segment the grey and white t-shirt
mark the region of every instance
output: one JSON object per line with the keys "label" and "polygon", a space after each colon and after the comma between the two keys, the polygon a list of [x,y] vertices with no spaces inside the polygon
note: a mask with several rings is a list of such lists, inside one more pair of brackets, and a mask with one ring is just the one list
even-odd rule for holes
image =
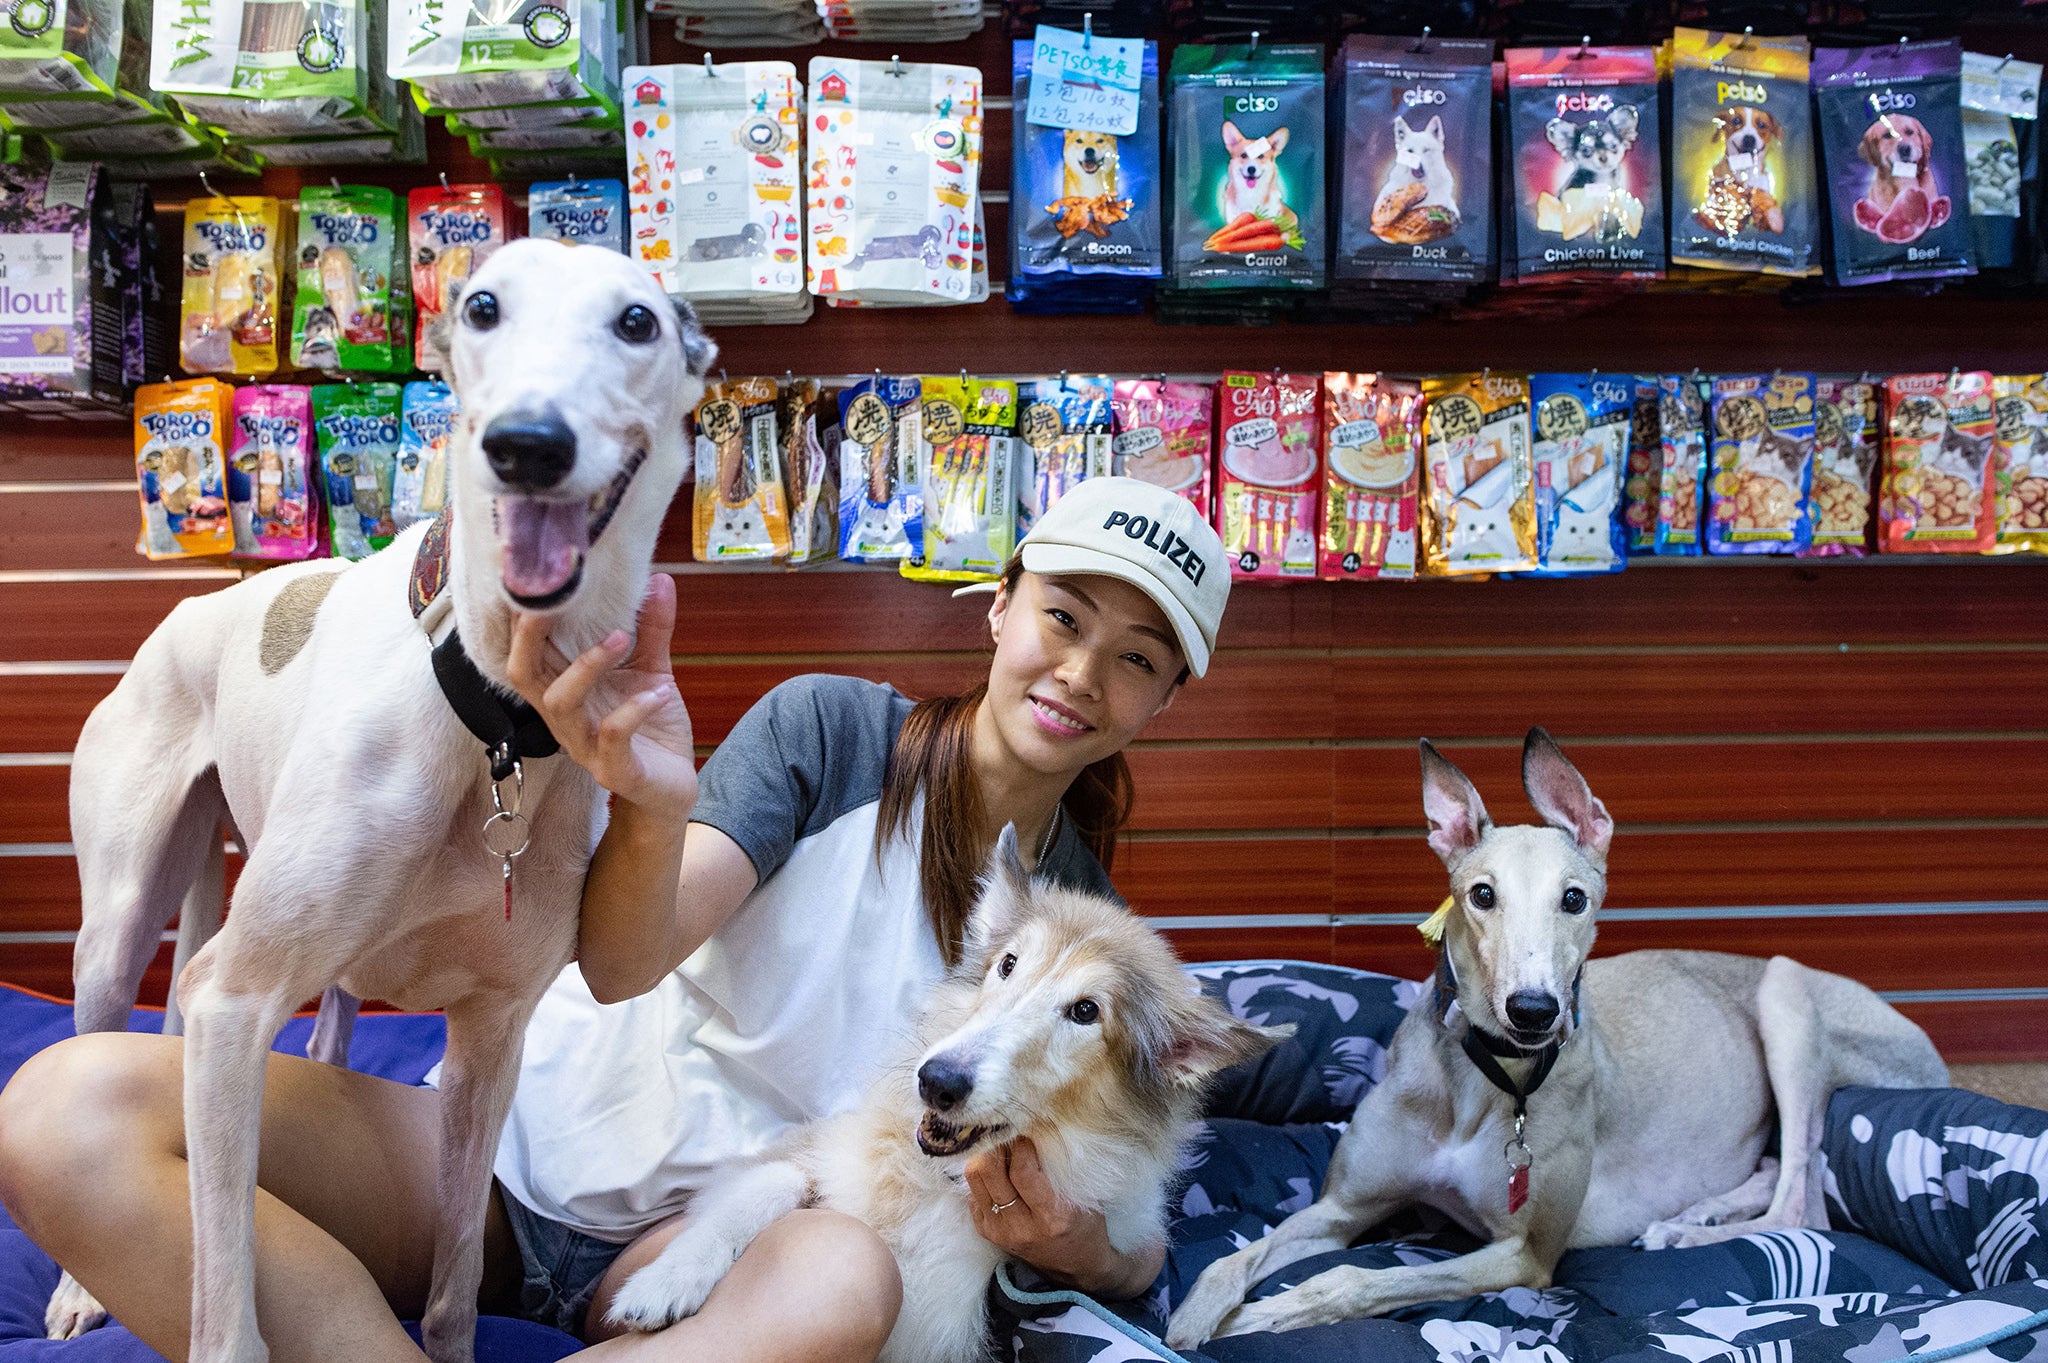
{"label": "grey and white t-shirt", "polygon": [[[921,801],[905,834],[874,854],[879,800],[894,741],[913,703],[887,685],[821,674],[784,682],[753,707],[703,766],[693,821],[714,826],[736,841],[755,864],[759,883],[724,927],[650,993],[615,1005],[598,1005],[573,964],[549,987],[527,1032],[519,1086],[497,1155],[496,1174],[508,1191],[535,1212],[601,1239],[622,1243],[680,1208],[718,1162],[759,1152],[792,1125],[844,1111],[906,1043],[923,1000],[944,969],[919,886],[917,851],[922,829]],[[1065,819],[1039,873],[1074,887],[1114,894],[1103,870]]]}

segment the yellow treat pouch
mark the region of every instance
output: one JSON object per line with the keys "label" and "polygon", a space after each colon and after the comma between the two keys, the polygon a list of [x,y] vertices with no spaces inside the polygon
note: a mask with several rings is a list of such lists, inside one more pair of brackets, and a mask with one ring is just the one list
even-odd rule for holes
{"label": "yellow treat pouch", "polygon": [[922,554],[900,566],[902,576],[925,581],[980,581],[998,576],[1014,543],[1015,499],[1012,484],[1018,392],[1015,382],[965,377],[921,379],[922,418],[918,451],[924,502]]}
{"label": "yellow treat pouch", "polygon": [[277,199],[263,196],[223,197],[195,197],[187,204],[184,235],[180,365],[189,372],[254,376],[269,375],[279,368],[280,260],[284,258],[280,236],[284,219]]}
{"label": "yellow treat pouch", "polygon": [[135,440],[142,528],[138,549],[152,560],[226,554],[235,546],[225,483],[225,440],[231,423],[233,388],[217,380],[204,378],[141,386],[135,395]]}
{"label": "yellow treat pouch", "polygon": [[781,449],[778,437],[779,386],[772,378],[748,378],[711,383],[696,410],[696,465],[693,507],[693,553],[699,561],[736,561],[787,558],[791,547],[788,508],[781,480]]}
{"label": "yellow treat pouch", "polygon": [[1994,376],[1994,459],[1996,487],[1996,536],[1989,553],[2048,552],[2048,375]]}
{"label": "yellow treat pouch", "polygon": [[1536,529],[1528,377],[1522,374],[1488,371],[1478,374],[1440,376],[1425,381],[1425,476],[1421,510],[1423,574],[1434,576],[1522,571],[1536,567]]}

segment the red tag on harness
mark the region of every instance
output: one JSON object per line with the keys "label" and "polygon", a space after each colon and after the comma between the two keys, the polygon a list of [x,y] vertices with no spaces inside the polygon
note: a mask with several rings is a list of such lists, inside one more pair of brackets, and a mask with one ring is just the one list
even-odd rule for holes
{"label": "red tag on harness", "polygon": [[1511,1166],[1508,1184],[1508,1213],[1512,1215],[1519,1212],[1528,1201],[1529,1164]]}

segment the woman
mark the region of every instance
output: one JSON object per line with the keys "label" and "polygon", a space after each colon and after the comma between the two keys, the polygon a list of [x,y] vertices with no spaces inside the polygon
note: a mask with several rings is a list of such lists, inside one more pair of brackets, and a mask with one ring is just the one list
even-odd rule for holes
{"label": "woman", "polygon": [[[595,1356],[624,1359],[871,1359],[889,1335],[900,1291],[892,1256],[865,1225],[826,1210],[797,1211],[756,1239],[697,1315],[654,1335],[618,1335],[604,1321],[617,1287],[672,1239],[710,1165],[759,1148],[787,1126],[848,1106],[908,1032],[925,992],[957,953],[976,875],[1002,826],[1013,823],[1038,873],[1097,891],[1130,798],[1122,750],[1206,666],[1229,587],[1221,543],[1187,502],[1133,479],[1086,482],[1041,519],[998,587],[988,618],[996,646],[987,682],[967,696],[913,705],[887,688],[844,678],[799,678],[764,697],[697,773],[688,716],[669,667],[674,583],[657,575],[633,645],[620,632],[572,662],[555,653],[535,621],[521,623],[511,673],[571,755],[612,792],[611,821],[595,853],[582,904],[579,962],[553,985],[529,1028],[518,1096],[498,1154],[481,1306],[585,1333]],[[266,1085],[257,1210],[258,1311],[271,1359],[419,1359],[394,1317],[421,1311],[431,1273],[435,1095],[297,1059],[273,1058]],[[182,1046],[158,1037],[106,1033],[65,1042],[34,1057],[0,1098],[0,1197],[25,1229],[146,1340],[182,1359],[187,1330],[190,1237],[180,1101]],[[1023,1140],[972,1160],[966,1178],[981,1233],[1054,1279],[1105,1296],[1135,1296],[1157,1277],[1164,1246],[1118,1255],[1097,1216],[1059,1202]]]}

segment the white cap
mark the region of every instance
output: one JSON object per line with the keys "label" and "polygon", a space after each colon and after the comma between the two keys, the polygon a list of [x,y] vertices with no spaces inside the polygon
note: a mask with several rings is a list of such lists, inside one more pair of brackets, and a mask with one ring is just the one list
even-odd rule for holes
{"label": "white cap", "polygon": [[[1099,477],[1083,480],[1040,517],[1021,545],[1023,568],[1037,574],[1105,575],[1138,587],[1159,606],[1173,628],[1194,677],[1204,676],[1230,590],[1231,574],[1220,538],[1191,502],[1156,485],[1128,477]],[[994,582],[959,589],[954,595],[995,590]]]}

